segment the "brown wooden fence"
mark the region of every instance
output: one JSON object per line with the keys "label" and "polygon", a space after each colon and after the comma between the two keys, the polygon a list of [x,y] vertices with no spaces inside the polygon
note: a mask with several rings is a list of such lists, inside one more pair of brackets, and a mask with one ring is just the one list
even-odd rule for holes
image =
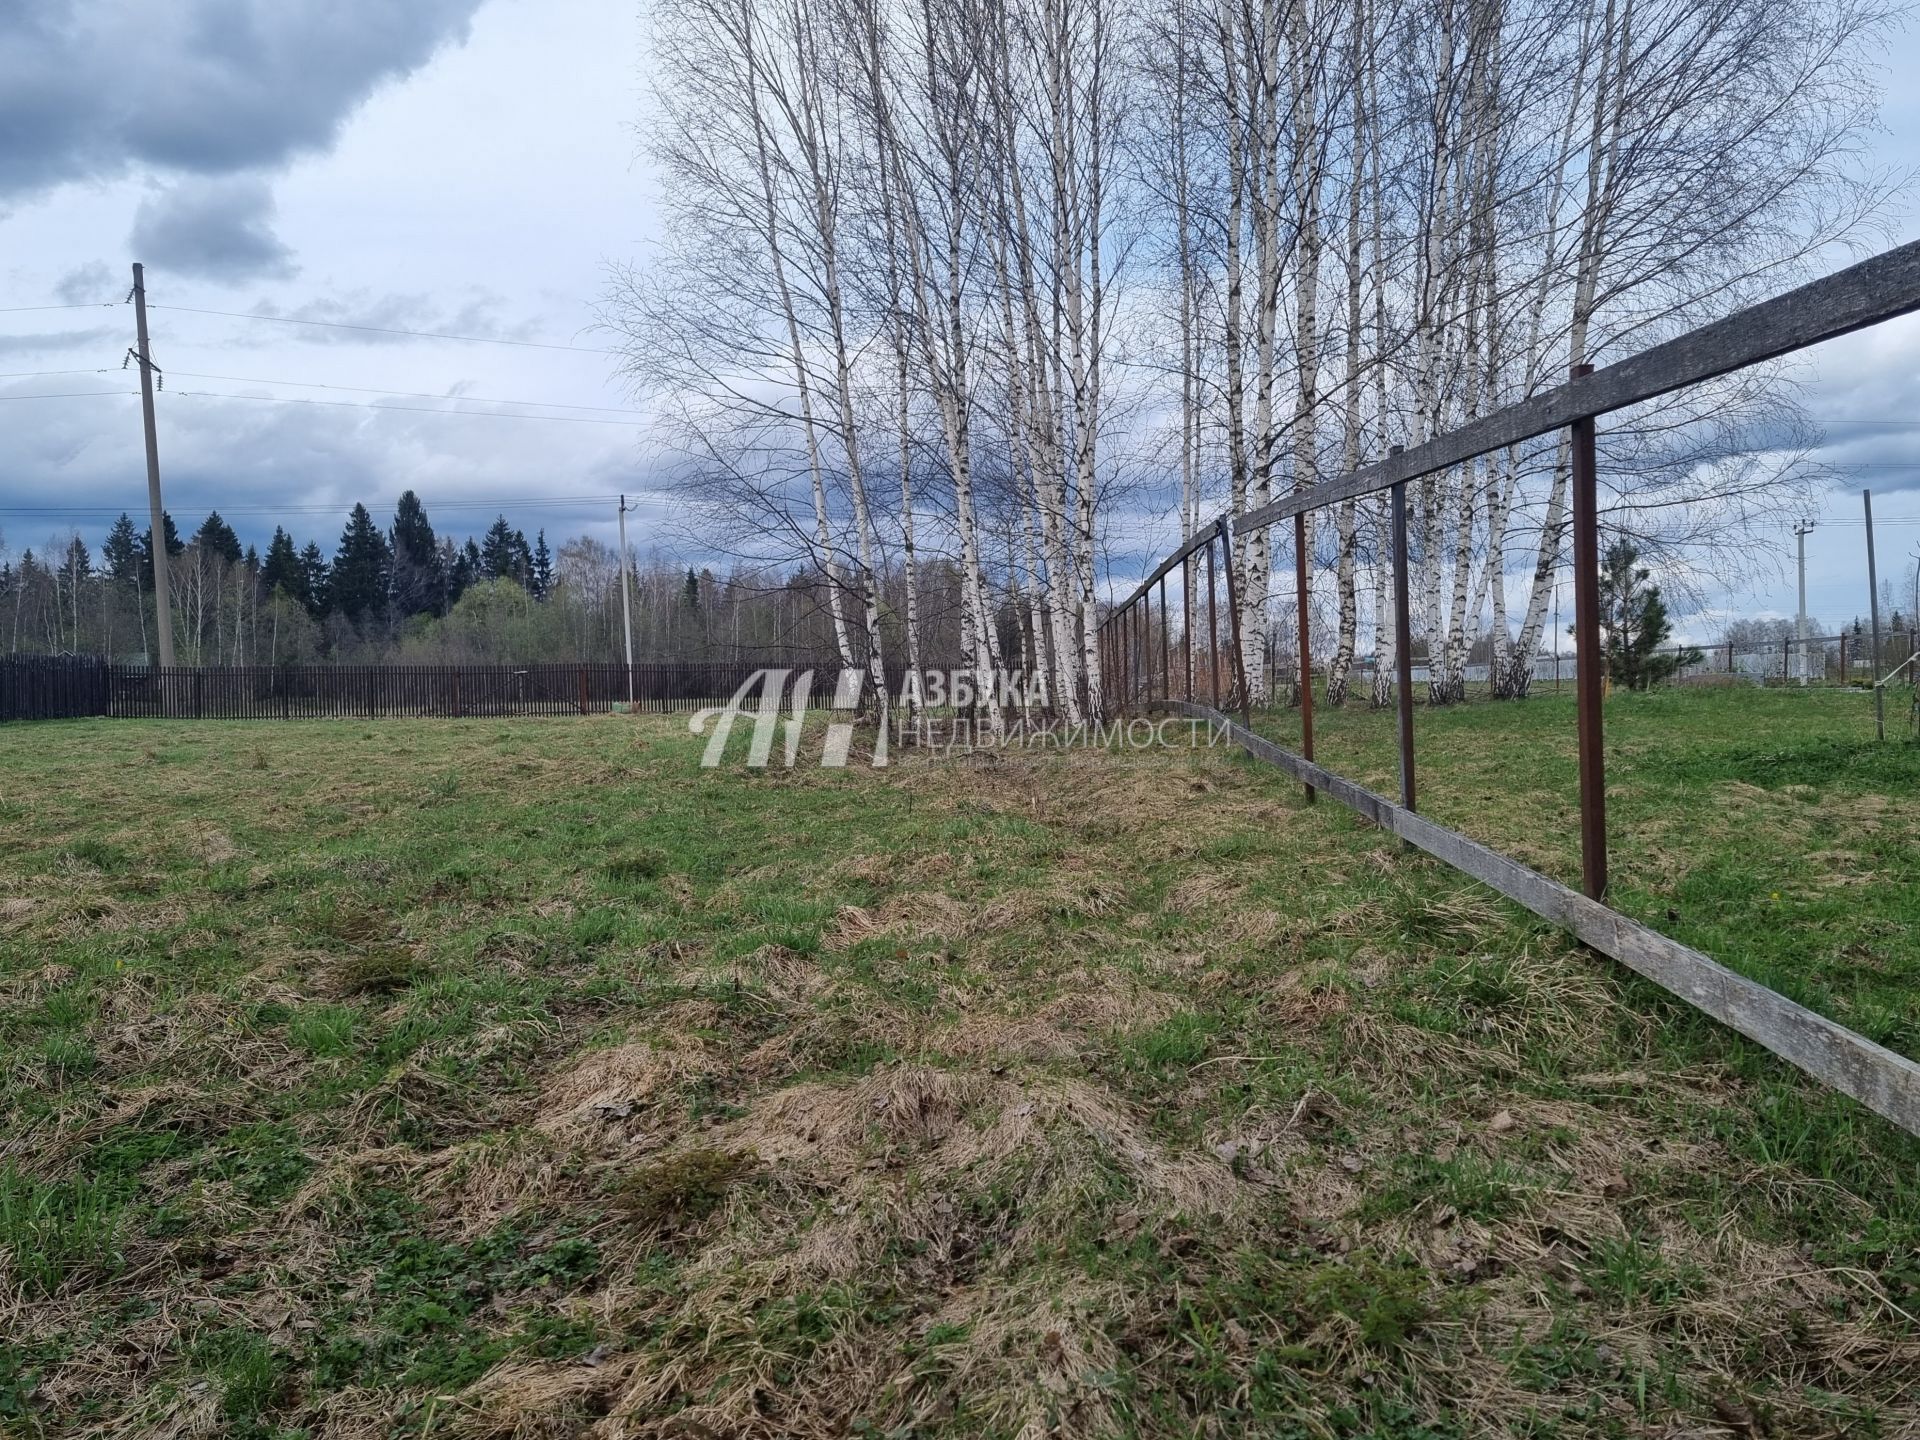
{"label": "brown wooden fence", "polygon": [[[736,662],[659,662],[625,665],[551,663],[526,665],[189,667],[109,666],[100,660],[0,660],[0,720],[90,716],[243,719],[426,717],[510,717],[608,712],[617,704],[645,712],[689,711],[727,701],[762,667]],[[832,703],[839,667],[832,663],[807,667],[815,671],[810,706],[824,709]]]}
{"label": "brown wooden fence", "polygon": [[111,681],[109,665],[94,657],[0,657],[0,721],[71,718],[106,714]]}

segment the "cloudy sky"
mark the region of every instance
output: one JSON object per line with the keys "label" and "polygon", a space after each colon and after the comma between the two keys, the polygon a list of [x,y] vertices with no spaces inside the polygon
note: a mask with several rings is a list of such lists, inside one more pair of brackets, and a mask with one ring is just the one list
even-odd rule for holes
{"label": "cloudy sky", "polygon": [[[501,509],[528,532],[611,534],[615,492],[646,493],[650,463],[643,427],[591,325],[607,262],[641,257],[652,232],[651,186],[632,133],[644,98],[643,22],[629,0],[178,0],[0,0],[0,535],[14,552],[77,528],[93,543],[122,508],[144,525],[144,471],[133,377],[119,368],[132,336],[129,262],[146,263],[155,359],[167,373],[159,426],[168,507],[187,530],[214,506],[259,545],[277,520],[331,552],[347,505],[365,499],[383,520],[401,489],[419,489],[442,532],[478,531]],[[1920,320],[1908,319],[1828,346],[1801,367],[1836,461],[1860,466],[1827,503],[1809,546],[1811,612],[1838,623],[1866,606],[1859,484],[1879,496],[1881,574],[1901,578],[1920,549]],[[1777,574],[1712,602],[1714,611],[1792,613],[1791,536],[1781,529]],[[1920,99],[1892,97],[1875,159],[1893,167],[1920,164]],[[643,497],[638,539],[672,546],[669,508]],[[1920,58],[1920,43],[1908,36],[1888,59],[1893,75]],[[1895,239],[1920,237],[1920,202],[1899,216]],[[1714,632],[1712,612],[1688,623],[1696,637]]]}
{"label": "cloudy sky", "polygon": [[[155,360],[166,371],[159,422],[167,507],[186,530],[215,505],[249,541],[263,544],[277,519],[331,551],[350,502],[364,498],[383,521],[401,489],[419,489],[442,530],[481,529],[500,508],[527,530],[562,535],[613,524],[613,494],[646,486],[640,423],[590,325],[606,262],[640,255],[649,236],[648,186],[632,130],[642,99],[640,18],[627,0],[255,0],[0,0],[0,530],[15,553],[75,526],[94,542],[122,508],[145,527],[144,461],[134,376],[119,369],[132,337],[130,261],[145,262]],[[531,343],[476,343],[228,317],[211,310]],[[415,399],[376,391],[542,402],[532,406]]]}

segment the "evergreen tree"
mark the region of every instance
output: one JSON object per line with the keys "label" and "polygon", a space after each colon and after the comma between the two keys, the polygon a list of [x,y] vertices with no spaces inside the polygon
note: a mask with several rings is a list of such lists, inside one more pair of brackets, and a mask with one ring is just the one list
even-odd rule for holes
{"label": "evergreen tree", "polygon": [[283,528],[277,526],[269,544],[261,577],[263,587],[269,595],[279,591],[308,610],[312,609],[313,596],[309,571],[296,550],[290,537]]}
{"label": "evergreen tree", "polygon": [[141,542],[128,515],[123,512],[110,529],[103,546],[103,560],[109,579],[117,584],[131,584],[139,579],[143,555]]}
{"label": "evergreen tree", "polygon": [[522,532],[510,526],[503,516],[499,516],[488,529],[480,547],[480,576],[488,580],[509,579],[525,588],[531,588],[533,560],[531,551]]}
{"label": "evergreen tree", "polygon": [[[154,587],[153,550],[152,530],[150,526],[142,533],[139,546],[141,581],[143,588],[150,590]],[[162,522],[166,552],[170,558],[184,553],[185,545],[180,538],[174,521],[168,512],[163,511]]]}
{"label": "evergreen tree", "polygon": [[542,530],[538,532],[536,543],[531,557],[530,590],[535,599],[544,600],[551,594],[553,583],[553,559]]}
{"label": "evergreen tree", "polygon": [[1599,582],[1600,613],[1610,674],[1615,683],[1627,688],[1644,690],[1665,679],[1683,664],[1698,663],[1699,651],[1656,653],[1670,638],[1671,626],[1659,586],[1648,584],[1651,572],[1638,564],[1638,549],[1624,538],[1609,546],[1602,560]]}
{"label": "evergreen tree", "polygon": [[465,543],[460,556],[459,565],[462,577],[462,591],[486,579],[484,561],[480,548],[470,536]]}
{"label": "evergreen tree", "polygon": [[310,540],[301,552],[300,561],[305,577],[307,609],[317,618],[326,611],[329,568],[317,543]]}
{"label": "evergreen tree", "polygon": [[439,542],[436,564],[442,578],[444,602],[443,613],[454,606],[471,581],[471,573],[463,550],[448,537],[442,537]]}
{"label": "evergreen tree", "polygon": [[242,557],[242,548],[236,533],[219,515],[217,511],[212,511],[194,536],[194,541],[204,552],[217,555],[231,565],[237,565]]}
{"label": "evergreen tree", "polygon": [[61,567],[62,578],[69,583],[86,580],[92,576],[93,570],[91,552],[79,535],[75,533],[70,539]]}
{"label": "evergreen tree", "polygon": [[363,504],[355,503],[328,574],[327,591],[328,610],[356,623],[364,619],[378,620],[384,615],[391,569],[391,554],[386,540]]}
{"label": "evergreen tree", "polygon": [[686,573],[683,592],[683,604],[687,610],[697,610],[699,606],[699,583],[698,578],[693,568],[689,567]]}
{"label": "evergreen tree", "polygon": [[503,515],[497,517],[485,533],[480,552],[480,576],[486,579],[513,578],[514,552],[512,542],[513,531]]}
{"label": "evergreen tree", "polygon": [[392,558],[391,583],[392,611],[396,620],[423,613],[442,614],[445,607],[445,580],[441,572],[439,547],[432,527],[416,493],[409,489],[399,498],[389,534]]}

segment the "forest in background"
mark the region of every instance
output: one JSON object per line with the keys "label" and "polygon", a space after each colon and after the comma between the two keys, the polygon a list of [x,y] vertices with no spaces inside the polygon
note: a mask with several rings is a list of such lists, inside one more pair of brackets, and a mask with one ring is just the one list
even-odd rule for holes
{"label": "forest in background", "polygon": [[[262,665],[323,662],[463,663],[550,660],[618,662],[624,654],[619,552],[589,535],[550,545],[543,530],[532,539],[500,515],[478,539],[437,535],[421,499],[408,490],[383,528],[363,504],[354,505],[331,557],[314,541],[300,547],[278,526],[263,556],[215,511],[183,540],[170,513],[164,517],[177,661],[188,665]],[[732,563],[723,573],[634,552],[628,559],[635,660],[830,661],[834,653],[825,577],[814,571]],[[151,654],[155,619],[151,531],[122,514],[96,553],[76,532],[57,544],[12,555],[0,539],[0,653],[97,655],[124,661]],[[919,576],[934,665],[957,652],[957,579],[952,566],[937,561]],[[1015,613],[1002,606],[1006,643],[1019,652]],[[896,596],[902,581],[897,572],[882,576],[883,591]]]}

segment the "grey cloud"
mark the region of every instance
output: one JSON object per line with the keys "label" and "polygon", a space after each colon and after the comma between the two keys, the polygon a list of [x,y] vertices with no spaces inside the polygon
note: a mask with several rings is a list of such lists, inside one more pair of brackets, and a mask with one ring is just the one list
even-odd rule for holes
{"label": "grey cloud", "polygon": [[[377,407],[360,409],[189,396],[169,385],[159,398],[161,463],[167,508],[186,531],[216,507],[234,524],[244,542],[263,546],[281,523],[302,543],[315,538],[330,555],[352,503],[364,500],[384,524],[400,491],[412,487],[421,495],[437,529],[457,538],[478,534],[501,511],[530,535],[544,526],[551,541],[588,529],[607,538],[616,522],[612,507],[529,500],[545,492],[577,495],[591,489],[645,491],[650,481],[624,437],[598,434],[598,427],[438,417]],[[130,395],[115,398],[0,401],[0,523],[17,549],[74,524],[95,547],[121,508],[141,521],[146,501],[139,401]],[[28,394],[42,383],[0,381],[0,397]],[[72,387],[115,389],[113,377]],[[51,506],[77,507],[66,513],[47,513]]]}
{"label": "grey cloud", "polygon": [[290,342],[318,345],[373,345],[411,343],[406,335],[386,332],[415,331],[512,340],[551,338],[528,324],[508,324],[499,320],[500,298],[482,291],[463,301],[451,301],[426,294],[359,290],[336,296],[319,298],[289,307],[262,297],[245,307],[251,314],[312,323],[279,327],[257,327],[235,337],[234,344],[252,347]]}
{"label": "grey cloud", "polygon": [[[124,342],[130,332],[106,327],[8,335],[0,334],[0,356],[40,354]],[[102,352],[117,358],[118,351]]]}
{"label": "grey cloud", "polygon": [[271,230],[275,204],[267,183],[256,177],[187,180],[141,203],[135,218],[131,242],[135,254],[160,271],[228,283],[265,276],[286,277],[293,273],[292,253]]}
{"label": "grey cloud", "polygon": [[478,0],[185,0],[157,9],[148,0],[0,0],[0,199],[22,197],[66,181],[114,176],[141,165],[208,175],[274,167],[299,154],[328,148],[343,121],[382,83],[420,67],[444,42],[463,40]]}
{"label": "grey cloud", "polygon": [[95,259],[68,272],[55,285],[54,292],[58,299],[68,304],[103,303],[119,298],[115,288],[118,282],[122,291],[125,287],[123,279],[103,261]]}

